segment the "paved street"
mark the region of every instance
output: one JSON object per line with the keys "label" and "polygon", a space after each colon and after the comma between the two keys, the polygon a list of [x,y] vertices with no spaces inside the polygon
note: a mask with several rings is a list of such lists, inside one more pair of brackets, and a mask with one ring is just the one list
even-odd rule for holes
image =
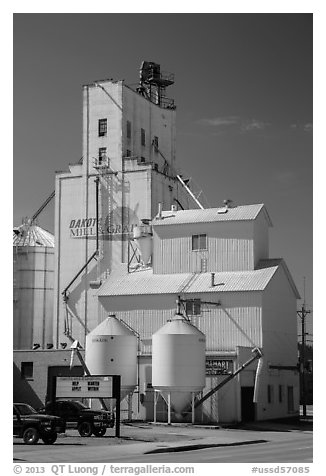
{"label": "paved street", "polygon": [[252,429],[244,429],[208,428],[185,426],[155,426],[144,424],[128,426],[122,425],[120,439],[114,438],[113,433],[103,438],[81,438],[75,430],[69,430],[66,435],[61,435],[53,446],[48,446],[41,443],[34,446],[26,446],[18,439],[14,439],[14,460],[18,462],[50,463],[61,462],[89,463],[94,462],[114,462],[118,463],[127,462],[141,463],[164,462],[211,463],[226,462],[271,463],[278,462],[307,463],[312,462],[312,429],[310,424],[299,429],[294,425],[275,424],[270,428],[264,424],[257,425]]}

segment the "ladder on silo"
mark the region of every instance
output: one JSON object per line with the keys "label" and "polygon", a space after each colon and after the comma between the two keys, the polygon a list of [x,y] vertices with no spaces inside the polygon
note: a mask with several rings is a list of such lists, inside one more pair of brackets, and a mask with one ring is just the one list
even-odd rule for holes
{"label": "ladder on silo", "polygon": [[[107,211],[104,212],[107,214],[107,226],[110,227],[111,225],[112,209],[112,188],[113,190],[112,178],[115,177],[117,178],[119,172],[113,169],[110,164],[110,159],[107,155],[100,160],[99,158],[93,157],[93,166],[97,173],[98,186],[96,194],[97,210],[97,214],[101,216],[104,216],[103,209],[105,202],[107,206]],[[103,246],[100,250],[100,242],[97,235],[98,262],[97,277],[98,279],[102,273],[99,270],[100,262],[103,257]],[[102,195],[102,191],[98,184],[104,184],[106,190],[109,198],[107,202],[103,199]],[[97,217],[99,221],[99,216]],[[97,231],[98,234],[98,228]]]}
{"label": "ladder on silo", "polygon": [[155,151],[156,152],[161,156],[164,162],[162,169],[162,173],[167,176],[169,176],[169,171],[173,177],[176,175],[176,174],[172,166],[163,154],[159,148],[155,139],[153,139],[152,144],[153,147]]}

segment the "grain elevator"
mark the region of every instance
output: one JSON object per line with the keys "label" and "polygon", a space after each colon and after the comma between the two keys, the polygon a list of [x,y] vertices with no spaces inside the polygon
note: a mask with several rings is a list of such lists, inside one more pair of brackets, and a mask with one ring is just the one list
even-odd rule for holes
{"label": "grain elevator", "polygon": [[174,204],[187,208],[191,199],[177,178],[176,163],[176,151],[175,108],[174,101],[165,95],[166,88],[174,83],[173,74],[162,72],[156,63],[142,62],[138,89],[133,90],[122,81],[104,80],[85,85],[83,89],[83,156],[80,163],[71,165],[68,171],[56,173],[56,204],[55,227],[56,232],[55,277],[55,336],[56,348],[63,339],[63,335],[77,339],[84,345],[87,333],[100,323],[96,294],[97,289],[112,271],[128,264],[128,240],[132,236],[133,228],[153,218],[160,202],[164,208],[169,208]]}
{"label": "grain elevator", "polygon": [[[52,348],[46,363],[43,347],[38,350],[21,349],[15,358],[17,369],[31,362],[39,369],[38,376],[51,376],[56,372],[70,372],[66,354],[72,342],[77,340],[92,374],[122,374],[123,397],[128,397],[128,417],[150,421],[233,422],[297,416],[299,409],[299,384],[297,364],[297,339],[296,304],[299,294],[284,260],[271,258],[269,254],[269,232],[272,222],[264,204],[236,205],[227,199],[217,208],[204,207],[198,195],[176,167],[176,106],[166,92],[174,82],[173,74],[163,72],[157,63],[143,61],[141,66],[138,87],[132,88],[121,81],[109,79],[96,81],[83,87],[83,149],[81,161],[69,166],[69,170],[57,172],[55,182],[55,237]],[[49,390],[38,382],[36,372],[31,387],[40,400],[44,401]],[[125,401],[121,411],[127,411]]]}

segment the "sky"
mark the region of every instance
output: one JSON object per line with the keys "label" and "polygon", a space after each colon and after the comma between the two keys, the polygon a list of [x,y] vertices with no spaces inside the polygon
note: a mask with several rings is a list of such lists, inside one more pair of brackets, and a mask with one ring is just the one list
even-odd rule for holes
{"label": "sky", "polygon": [[[123,79],[130,85],[137,83],[142,60],[158,62],[162,70],[175,73],[175,84],[166,90],[177,106],[177,163],[187,176],[193,179],[212,207],[222,206],[224,199],[232,199],[235,205],[264,203],[273,223],[270,233],[270,258],[284,257],[302,298],[305,290],[307,308],[312,309],[313,260],[313,19],[310,13],[225,14],[189,13],[172,14],[56,13],[15,13],[13,27],[13,224],[19,225],[25,216],[32,216],[54,189],[55,171],[66,170],[69,163],[77,162],[82,156],[82,85],[104,78]],[[39,225],[53,232],[53,204],[39,216]],[[307,319],[308,332],[312,334],[312,314]]]}

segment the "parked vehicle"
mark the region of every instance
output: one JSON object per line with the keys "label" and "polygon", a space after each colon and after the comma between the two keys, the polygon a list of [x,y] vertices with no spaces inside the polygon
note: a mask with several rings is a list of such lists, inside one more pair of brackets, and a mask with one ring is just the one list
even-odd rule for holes
{"label": "parked vehicle", "polygon": [[38,413],[34,408],[27,404],[23,403],[13,403],[13,435],[18,437],[23,438],[25,444],[30,444],[28,445],[36,444],[39,440],[41,438],[45,444],[52,444],[56,441],[58,433],[65,433],[65,422],[60,418],[55,416],[42,413],[43,414]]}
{"label": "parked vehicle", "polygon": [[77,428],[77,429],[81,437],[88,437],[93,434],[99,437],[104,436],[107,428],[113,428],[115,421],[114,413],[104,410],[95,410],[88,407],[80,401],[68,400],[57,400],[54,402],[49,402],[44,408],[44,412],[61,417],[69,428]]}

